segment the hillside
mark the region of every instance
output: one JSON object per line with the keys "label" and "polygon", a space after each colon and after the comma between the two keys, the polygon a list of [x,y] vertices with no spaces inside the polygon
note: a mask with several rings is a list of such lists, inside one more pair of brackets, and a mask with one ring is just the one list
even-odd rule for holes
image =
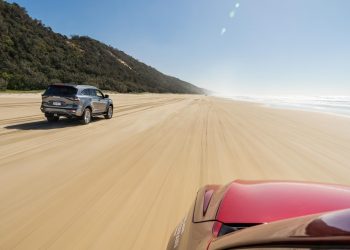
{"label": "hillside", "polygon": [[52,31],[51,27],[46,27],[41,21],[33,19],[27,14],[26,10],[15,3],[11,4],[0,0],[0,88],[4,89],[25,90],[42,89],[51,83],[62,82],[89,83],[103,89],[112,90],[124,93],[129,92],[182,93],[204,93],[204,90],[174,77],[168,76],[147,65],[142,63],[121,51],[91,38],[84,36],[74,36],[70,38]]}

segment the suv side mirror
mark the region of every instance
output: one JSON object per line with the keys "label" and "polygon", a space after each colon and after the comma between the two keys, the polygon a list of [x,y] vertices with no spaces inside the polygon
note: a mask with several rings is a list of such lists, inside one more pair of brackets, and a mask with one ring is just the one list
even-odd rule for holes
{"label": "suv side mirror", "polygon": [[103,96],[105,97],[103,98],[109,98],[109,95],[107,94]]}

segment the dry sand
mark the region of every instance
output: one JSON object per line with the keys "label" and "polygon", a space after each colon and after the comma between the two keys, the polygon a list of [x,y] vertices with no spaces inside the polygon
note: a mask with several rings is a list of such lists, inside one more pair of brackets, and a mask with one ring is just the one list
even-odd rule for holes
{"label": "dry sand", "polygon": [[235,179],[280,179],[318,181],[343,184],[350,184],[350,118],[307,112],[272,109],[252,104],[202,96],[168,95],[112,95],[116,104],[115,115],[112,120],[97,119],[86,127],[65,119],[54,125],[48,125],[40,111],[40,96],[35,94],[25,95],[0,95],[0,249],[153,249],[165,249],[169,235],[180,220],[186,213],[194,200],[197,188],[208,183],[225,184]]}

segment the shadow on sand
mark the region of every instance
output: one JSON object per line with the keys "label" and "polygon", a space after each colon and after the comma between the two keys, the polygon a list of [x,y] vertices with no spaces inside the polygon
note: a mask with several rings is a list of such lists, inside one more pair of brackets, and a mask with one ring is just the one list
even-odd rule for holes
{"label": "shadow on sand", "polygon": [[[58,122],[49,122],[45,120],[32,122],[28,122],[19,124],[5,126],[4,128],[8,129],[25,130],[44,130],[57,129],[70,127],[81,126],[85,126],[81,124],[80,120],[76,119],[61,118]],[[103,119],[98,117],[94,117],[92,121],[91,120],[92,123]]]}

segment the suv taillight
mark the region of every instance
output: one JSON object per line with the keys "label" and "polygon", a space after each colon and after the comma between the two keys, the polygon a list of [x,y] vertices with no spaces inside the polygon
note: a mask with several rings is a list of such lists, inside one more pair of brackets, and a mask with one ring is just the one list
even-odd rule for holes
{"label": "suv taillight", "polygon": [[68,99],[76,103],[79,103],[80,100],[79,97],[73,96],[75,97],[67,98]]}

